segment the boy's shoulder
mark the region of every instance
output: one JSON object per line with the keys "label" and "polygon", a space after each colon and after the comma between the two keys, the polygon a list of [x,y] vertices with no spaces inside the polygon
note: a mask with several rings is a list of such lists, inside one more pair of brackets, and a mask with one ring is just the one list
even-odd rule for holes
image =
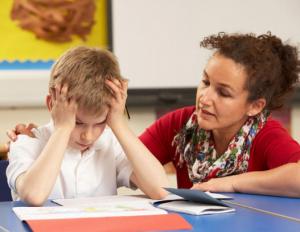
{"label": "boy's shoulder", "polygon": [[49,138],[51,134],[51,124],[47,124],[32,130],[33,133],[35,137],[31,137],[27,135],[20,134],[15,142],[10,143],[10,153],[14,153],[19,152],[23,150],[30,151],[35,154],[37,151],[42,149],[45,145]]}

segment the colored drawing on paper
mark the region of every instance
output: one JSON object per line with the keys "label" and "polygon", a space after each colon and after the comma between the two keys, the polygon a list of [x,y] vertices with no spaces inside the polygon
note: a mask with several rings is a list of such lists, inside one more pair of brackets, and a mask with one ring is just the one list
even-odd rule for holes
{"label": "colored drawing on paper", "polygon": [[[75,0],[71,1],[61,0],[46,0],[43,2],[49,4],[47,8],[43,10],[40,1],[32,0],[1,0],[0,14],[1,20],[0,24],[2,35],[0,39],[2,47],[0,51],[0,69],[9,69],[9,64],[16,62],[23,63],[48,62],[54,60],[66,50],[77,45],[83,45],[108,48],[107,27],[107,23],[106,0]],[[56,7],[56,12],[52,6],[56,4],[62,7]],[[45,16],[44,21],[48,20],[47,24],[41,24]],[[72,18],[73,12],[78,18]],[[51,16],[55,22],[50,23]],[[14,4],[19,4],[13,9]],[[49,27],[43,30],[42,27]],[[66,6],[63,9],[62,5]],[[66,20],[69,22],[62,22]]]}

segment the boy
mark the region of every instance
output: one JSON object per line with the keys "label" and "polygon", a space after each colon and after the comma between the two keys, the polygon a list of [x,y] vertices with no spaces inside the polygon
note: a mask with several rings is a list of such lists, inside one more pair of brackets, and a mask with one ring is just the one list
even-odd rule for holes
{"label": "boy", "polygon": [[[13,199],[20,199],[31,205],[40,206],[48,199],[61,198],[87,197],[116,194],[118,186],[128,186],[132,183],[143,191],[151,198],[162,198],[167,194],[161,186],[167,186],[167,178],[162,166],[142,144],[136,136],[129,129],[123,115],[127,94],[127,82],[121,78],[118,62],[112,53],[108,51],[84,47],[78,47],[68,51],[59,58],[52,68],[49,85],[49,93],[45,99],[52,118],[51,123],[34,130],[35,139],[21,134],[17,141],[11,144],[9,158],[10,163],[7,170],[7,176],[9,185],[12,190]],[[135,151],[142,151],[138,155]]]}

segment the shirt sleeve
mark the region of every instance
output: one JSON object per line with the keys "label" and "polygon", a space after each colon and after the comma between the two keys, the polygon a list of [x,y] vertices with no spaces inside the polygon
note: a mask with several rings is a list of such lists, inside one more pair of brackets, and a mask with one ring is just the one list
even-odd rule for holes
{"label": "shirt sleeve", "polygon": [[16,186],[15,184],[16,180],[20,174],[27,171],[28,169],[36,159],[39,154],[40,154],[42,147],[43,147],[41,143],[38,139],[29,137],[25,135],[19,135],[17,141],[10,144],[10,151],[8,156],[9,160],[9,164],[6,171],[8,182],[9,187],[13,190],[13,194],[17,194]]}

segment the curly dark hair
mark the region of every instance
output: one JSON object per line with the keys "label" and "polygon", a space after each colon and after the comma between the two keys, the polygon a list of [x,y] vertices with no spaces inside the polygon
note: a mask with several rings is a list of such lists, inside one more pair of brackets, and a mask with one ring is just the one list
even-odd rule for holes
{"label": "curly dark hair", "polygon": [[266,98],[266,110],[272,110],[280,108],[284,105],[286,98],[292,91],[295,85],[299,81],[300,65],[297,47],[285,44],[277,37],[268,32],[264,34],[256,36],[255,34],[227,34],[221,31],[219,34],[206,37],[201,41],[200,46],[209,49],[215,49],[217,53],[233,60],[237,63],[243,65],[248,76],[245,87],[249,92],[248,100],[251,102],[260,98]]}

